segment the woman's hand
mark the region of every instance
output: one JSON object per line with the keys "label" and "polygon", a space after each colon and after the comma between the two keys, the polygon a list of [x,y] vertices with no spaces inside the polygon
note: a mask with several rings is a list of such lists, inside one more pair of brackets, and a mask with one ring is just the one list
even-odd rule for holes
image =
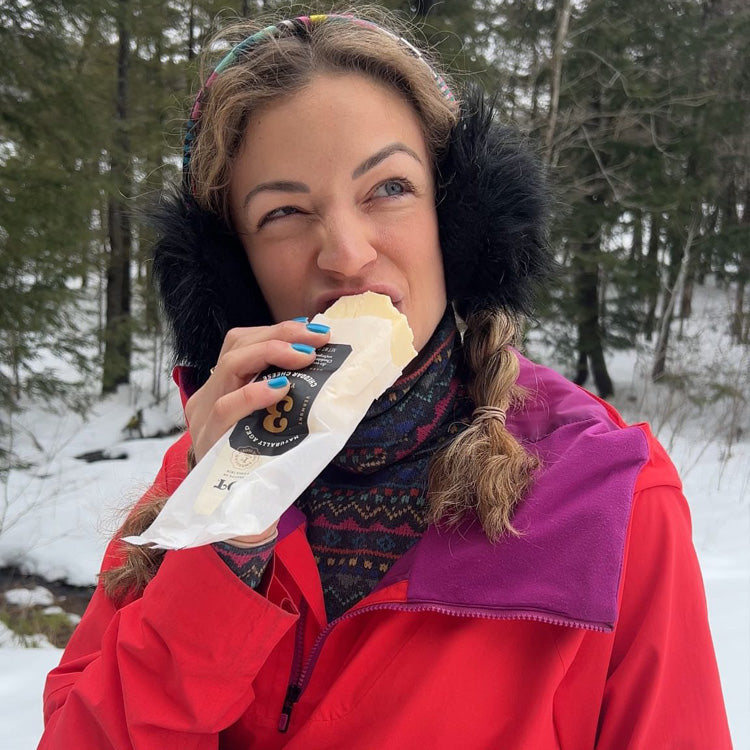
{"label": "woman's hand", "polygon": [[[327,327],[298,321],[287,321],[270,326],[232,329],[227,333],[217,362],[208,381],[186,402],[185,411],[196,459],[200,460],[218,439],[238,421],[253,412],[268,407],[284,398],[289,390],[289,383],[260,380],[251,382],[256,375],[269,367],[291,370],[301,369],[313,363],[316,349],[326,344],[330,336]],[[272,527],[259,536],[236,538],[239,543],[252,544],[272,536],[276,530]]]}

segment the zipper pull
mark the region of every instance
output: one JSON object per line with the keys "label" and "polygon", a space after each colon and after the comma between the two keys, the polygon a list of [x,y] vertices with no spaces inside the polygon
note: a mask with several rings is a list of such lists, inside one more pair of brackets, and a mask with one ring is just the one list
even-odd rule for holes
{"label": "zipper pull", "polygon": [[291,684],[288,688],[283,705],[281,715],[278,724],[278,732],[286,732],[288,729],[291,717],[292,710],[300,695],[300,687],[295,684]]}

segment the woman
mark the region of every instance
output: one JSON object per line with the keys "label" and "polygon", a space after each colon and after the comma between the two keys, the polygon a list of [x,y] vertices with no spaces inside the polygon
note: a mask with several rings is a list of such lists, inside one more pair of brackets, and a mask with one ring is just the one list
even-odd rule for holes
{"label": "woman", "polygon": [[[274,406],[289,390],[286,380],[250,382],[265,367],[304,368],[328,339],[326,328],[305,322],[341,296],[371,290],[387,294],[409,321],[419,355],[398,382],[376,401],[343,450],[273,527],[256,536],[161,554],[112,542],[105,558],[101,585],[46,688],[44,748],[412,748],[428,742],[435,748],[726,748],[730,743],[687,510],[675,470],[644,424],[628,428],[610,407],[512,350],[519,315],[528,310],[531,288],[550,267],[544,240],[545,195],[539,169],[474,94],[459,106],[445,81],[410,44],[381,26],[349,16],[300,17],[254,32],[233,30],[238,43],[207,79],[188,123],[183,188],[162,205],[154,266],[173,331],[189,432],[169,450],[153,488],[130,516],[122,535],[140,532],[215,440],[247,413]],[[467,323],[463,344],[457,333],[453,307]]]}

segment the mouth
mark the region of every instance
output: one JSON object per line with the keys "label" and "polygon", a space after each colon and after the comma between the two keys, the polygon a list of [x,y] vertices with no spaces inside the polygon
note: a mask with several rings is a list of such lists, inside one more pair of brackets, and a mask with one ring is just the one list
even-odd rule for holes
{"label": "mouth", "polygon": [[345,290],[339,291],[333,294],[322,295],[315,300],[314,310],[316,314],[323,313],[342,297],[359,295],[367,291],[370,291],[388,296],[396,309],[403,313],[401,306],[402,296],[395,289],[383,286],[374,286],[357,289]]}

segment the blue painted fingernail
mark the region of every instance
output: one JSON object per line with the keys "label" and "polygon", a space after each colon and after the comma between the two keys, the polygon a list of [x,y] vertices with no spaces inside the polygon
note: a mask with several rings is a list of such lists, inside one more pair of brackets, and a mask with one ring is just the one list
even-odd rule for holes
{"label": "blue painted fingernail", "polygon": [[330,327],[326,325],[317,323],[310,323],[305,327],[310,331],[315,333],[324,334],[330,332]]}
{"label": "blue painted fingernail", "polygon": [[301,352],[307,354],[313,353],[316,349],[314,347],[306,344],[296,343],[291,345],[296,351]]}
{"label": "blue painted fingernail", "polygon": [[300,317],[296,317],[291,320],[294,322],[298,322],[307,323],[308,319],[305,315]]}
{"label": "blue painted fingernail", "polygon": [[284,376],[276,376],[278,377],[270,378],[265,381],[268,386],[275,389],[285,388],[289,383],[288,377]]}

